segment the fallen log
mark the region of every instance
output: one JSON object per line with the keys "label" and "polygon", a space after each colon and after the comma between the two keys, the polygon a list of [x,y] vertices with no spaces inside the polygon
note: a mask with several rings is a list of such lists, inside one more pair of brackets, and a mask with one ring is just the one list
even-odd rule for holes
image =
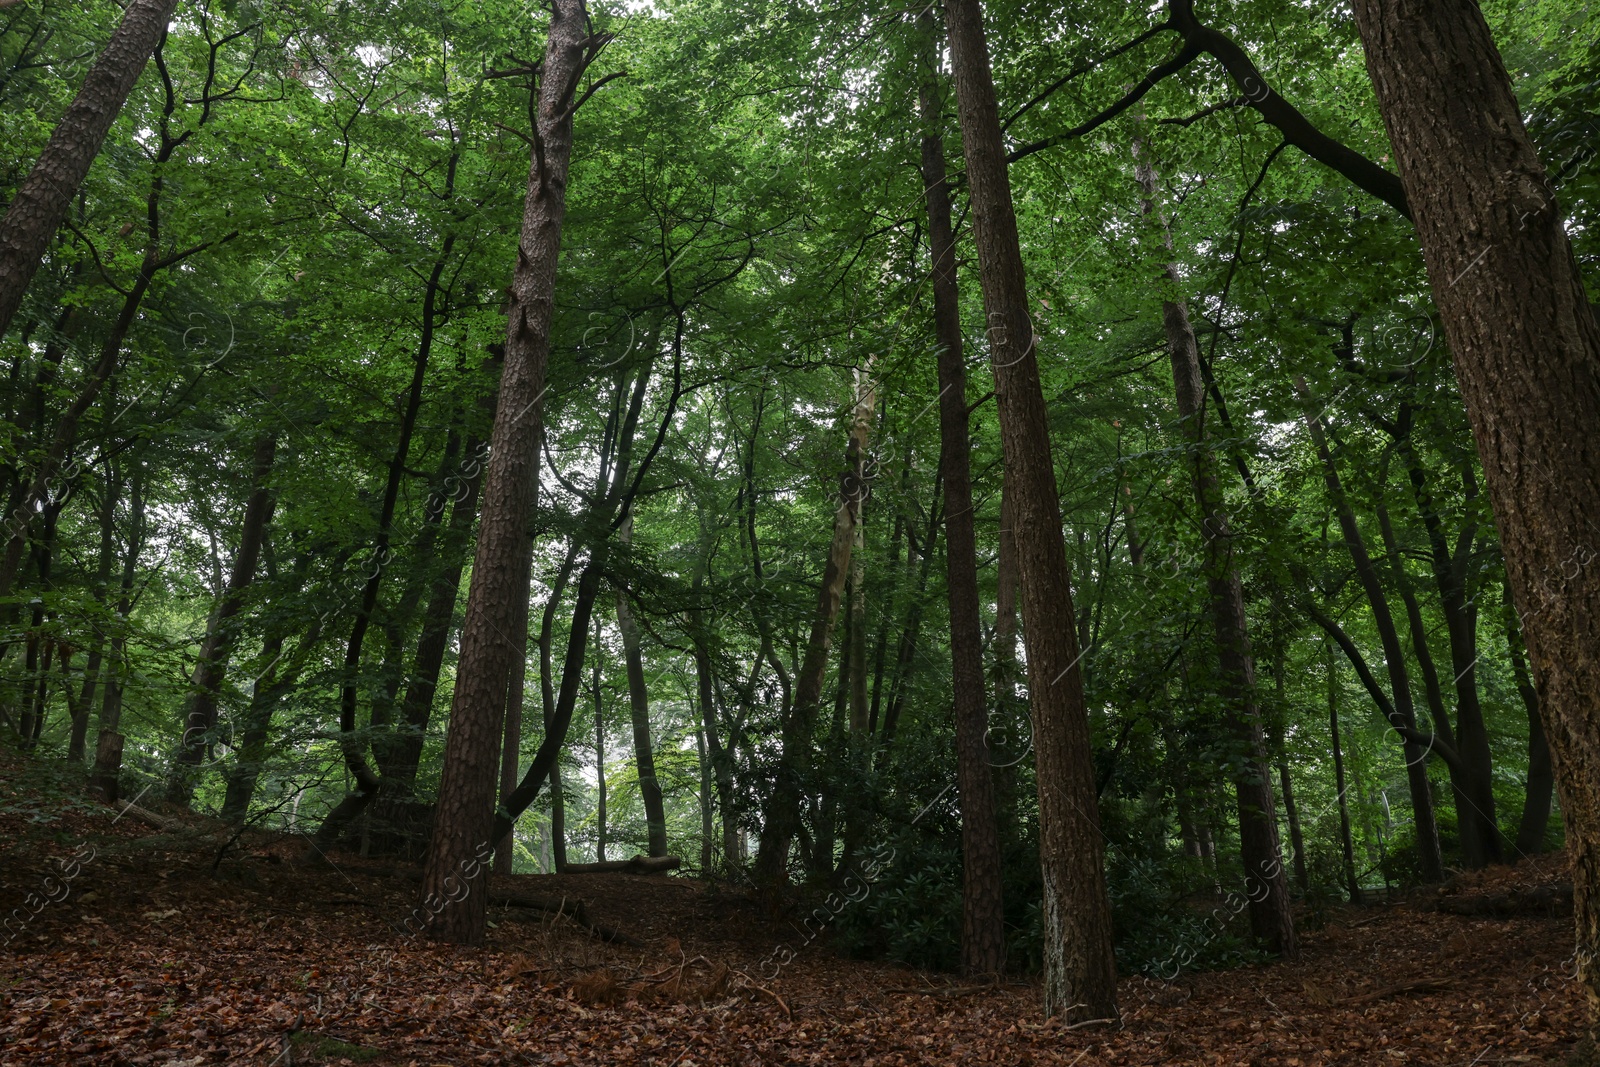
{"label": "fallen log", "polygon": [[120,813],[166,833],[172,833],[182,829],[182,825],[175,821],[164,818],[133,803],[125,800],[118,800],[114,806]]}
{"label": "fallen log", "polygon": [[1434,979],[1429,978],[1392,985],[1367,993],[1348,998],[1341,1002],[1341,1006],[1350,1007],[1374,1003],[1391,997],[1415,993],[1424,993],[1441,991],[1453,985],[1453,979],[1446,978]]}
{"label": "fallen log", "polygon": [[628,860],[587,863],[568,863],[561,870],[561,874],[618,873],[654,874],[676,869],[682,865],[681,857],[674,856],[651,857],[643,855],[637,855]]}

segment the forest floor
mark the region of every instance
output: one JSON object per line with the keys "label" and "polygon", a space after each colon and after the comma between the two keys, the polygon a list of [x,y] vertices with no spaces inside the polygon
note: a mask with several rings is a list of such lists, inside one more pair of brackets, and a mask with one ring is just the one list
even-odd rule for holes
{"label": "forest floor", "polygon": [[[774,923],[747,894],[690,878],[625,874],[493,877],[492,892],[548,900],[553,908],[495,907],[486,947],[461,950],[407,937],[401,924],[419,895],[414,868],[338,854],[324,866],[298,866],[303,840],[250,834],[216,862],[228,831],[200,817],[159,829],[51,787],[42,767],[0,751],[0,912],[14,916],[0,952],[0,1064],[395,1064],[649,1064],[665,1067],[773,1064],[1024,1064],[1479,1065],[1569,1062],[1584,1007],[1570,974],[1571,918],[1528,913],[1567,879],[1560,856],[1459,878],[1446,888],[1367,910],[1338,910],[1322,928],[1304,935],[1301,960],[1156,981],[1137,977],[1122,982],[1122,1024],[1065,1027],[1043,1021],[1034,983],[976,984],[887,964],[844,960],[788,922]],[[1443,898],[1513,903],[1523,914],[1505,918],[1440,911]],[[782,944],[795,956],[774,978],[773,952]],[[553,910],[582,899],[581,916]]]}

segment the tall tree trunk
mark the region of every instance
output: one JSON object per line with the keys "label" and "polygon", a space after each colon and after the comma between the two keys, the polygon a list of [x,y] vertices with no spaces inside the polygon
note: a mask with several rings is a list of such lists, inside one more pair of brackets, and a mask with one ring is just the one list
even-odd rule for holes
{"label": "tall tree trunk", "polygon": [[1039,835],[1044,891],[1042,915],[1046,1014],[1076,1021],[1117,1015],[1110,907],[1105,882],[1094,769],[1075,636],[1060,620],[1074,617],[1048,424],[1039,376],[1023,266],[980,2],[976,0],[946,0],[947,24],[956,87],[1008,485],[1015,493],[1013,510],[1038,783]]}
{"label": "tall tree trunk", "polygon": [[[648,830],[648,855],[664,857],[667,853],[666,824],[662,792],[657,778],[650,734],[649,697],[644,674],[640,634],[625,589],[619,585],[616,589],[616,617],[624,648],[636,768]],[[619,544],[631,544],[633,518],[630,513],[618,530]]]}
{"label": "tall tree trunk", "polygon": [[186,807],[191,803],[203,756],[210,745],[207,735],[215,727],[219,695],[237,632],[232,622],[243,606],[243,598],[253,579],[274,509],[274,499],[268,483],[275,458],[276,440],[272,432],[258,436],[253,449],[251,489],[241,526],[239,545],[221,602],[213,612],[191,681],[192,691],[184,719],[185,729],[181,746],[167,782],[167,800]]}
{"label": "tall tree trunk", "polygon": [[[500,793],[502,807],[519,782],[523,710],[525,689],[532,557],[532,542],[530,538],[527,548],[522,576],[517,587],[520,591],[515,628],[511,633],[515,651],[507,689],[501,764]],[[513,818],[512,829],[496,841],[494,868],[496,873],[509,875],[513,871],[515,838]]]}
{"label": "tall tree trunk", "polygon": [[944,120],[937,65],[940,37],[937,17],[930,7],[919,18],[923,40],[919,109],[922,128],[921,166],[928,220],[935,331],[937,340],[942,475],[945,493],[946,572],[952,666],[952,700],[956,729],[957,771],[962,823],[963,876],[962,971],[968,975],[1001,974],[1006,966],[1001,862],[987,737],[987,704],[984,683],[963,340],[960,326],[955,244],[944,145]]}
{"label": "tall tree trunk", "polygon": [[165,32],[178,0],[130,0],[119,25],[89,71],[76,97],[63,115],[38,159],[12,198],[0,226],[0,337],[3,337],[44,254],[63,221],[108,132]]}
{"label": "tall tree trunk", "polygon": [[[1372,560],[1340,478],[1321,417],[1313,412],[1315,405],[1303,377],[1294,378],[1294,388],[1308,406],[1304,419],[1322,466],[1325,484],[1359,581],[1364,590],[1384,652],[1394,709],[1407,730],[1416,731],[1414,703],[1405,656],[1378,570]],[[1403,743],[1421,876],[1426,883],[1443,881],[1443,865],[1426,764],[1429,751],[1408,737]]]}
{"label": "tall tree trunk", "polygon": [[100,793],[109,804],[117,801],[123,739],[119,732],[124,690],[127,676],[127,630],[133,604],[133,587],[146,534],[144,487],[146,474],[142,463],[136,463],[130,481],[130,501],[126,551],[119,583],[119,594],[109,651],[103,700],[99,716],[96,759],[91,778],[91,789]]}
{"label": "tall tree trunk", "polygon": [[1592,513],[1600,494],[1600,323],[1589,303],[1547,175],[1525,129],[1511,83],[1478,5],[1460,0],[1355,0],[1354,11],[1380,106],[1415,220],[1434,295],[1480,453],[1515,600],[1520,615],[1561,797],[1574,873],[1578,976],[1588,992],[1591,1012],[1600,1012],[1600,670],[1600,571],[1593,566]]}
{"label": "tall tree trunk", "polygon": [[1503,624],[1514,680],[1528,719],[1529,728],[1528,761],[1524,800],[1515,847],[1520,856],[1531,856],[1544,851],[1544,838],[1551,811],[1554,776],[1550,752],[1539,709],[1539,698],[1528,671],[1522,638],[1508,588],[1503,603]]}
{"label": "tall tree trunk", "polygon": [[424,880],[425,899],[455,898],[456,886],[465,883],[466,897],[446,907],[430,926],[434,937],[454,943],[477,944],[483,939],[486,916],[485,879],[465,877],[477,850],[501,835],[493,832],[495,774],[511,651],[500,636],[513,622],[538,467],[537,461],[556,269],[564,217],[578,79],[606,39],[587,35],[583,0],[555,0],[546,51],[539,73],[535,139],[516,266],[509,292],[509,316],[504,365],[484,492],[483,516],[461,637],[459,663],[436,815]]}
{"label": "tall tree trunk", "polygon": [[[542,718],[543,728],[547,737],[551,734],[555,717],[556,700],[552,661],[552,647],[555,616],[570,578],[578,550],[574,541],[569,548],[543,611],[538,641],[540,664]],[[567,866],[563,792],[559,753],[549,769],[551,800],[550,831],[553,870],[560,872]]]}
{"label": "tall tree trunk", "polygon": [[[1205,421],[1205,389],[1200,370],[1198,344],[1184,303],[1169,298],[1162,302],[1163,321],[1182,432],[1191,455],[1191,482],[1205,546],[1205,568],[1225,719],[1233,747],[1234,780],[1241,849],[1253,936],[1268,950],[1291,959],[1299,953],[1277,829],[1274,799],[1255,683],[1255,671],[1243,594],[1231,527]],[[1145,197],[1142,209],[1146,215],[1153,211],[1157,174],[1146,160],[1135,169]],[[1162,268],[1164,286],[1175,297],[1181,280],[1175,265],[1168,263]],[[1172,240],[1164,220],[1157,221],[1168,251]]]}
{"label": "tall tree trunk", "polygon": [[602,669],[601,665],[602,641],[601,620],[597,615],[594,620],[594,632],[591,667],[591,688],[596,760],[596,777],[597,787],[596,820],[597,833],[596,862],[606,862],[607,816],[606,744],[602,687]]}
{"label": "tall tree trunk", "polygon": [[832,536],[805,652],[796,685],[793,705],[782,724],[780,761],[776,783],[764,809],[760,844],[754,871],[757,881],[770,887],[786,881],[789,850],[800,825],[803,790],[809,787],[815,726],[825,680],[832,632],[838,617],[865,495],[864,466],[876,396],[876,384],[858,367],[852,419],[841,492],[834,519]]}
{"label": "tall tree trunk", "polygon": [[[97,606],[103,610],[109,597],[110,579],[116,562],[115,543],[115,511],[120,488],[115,473],[108,466],[101,480],[100,507],[100,540],[93,594]],[[85,754],[89,710],[93,705],[104,655],[107,628],[102,624],[97,624],[84,670],[83,686],[77,703],[67,757],[75,764],[82,764]]]}
{"label": "tall tree trunk", "polygon": [[1350,901],[1358,906],[1363,903],[1363,895],[1356,873],[1352,829],[1346,793],[1345,773],[1339,726],[1339,687],[1335,660],[1330,646],[1327,657],[1327,683],[1328,709],[1337,794],[1336,799],[1340,816],[1340,835],[1344,876]]}

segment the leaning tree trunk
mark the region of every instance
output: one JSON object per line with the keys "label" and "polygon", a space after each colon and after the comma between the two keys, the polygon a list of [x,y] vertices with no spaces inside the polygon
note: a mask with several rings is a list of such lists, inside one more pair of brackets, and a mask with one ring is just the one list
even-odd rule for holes
{"label": "leaning tree trunk", "polygon": [[[1380,576],[1368,550],[1339,475],[1323,423],[1303,377],[1294,378],[1295,390],[1308,405],[1304,419],[1323,470],[1324,481],[1360,584],[1365,593],[1384,652],[1385,663],[1390,679],[1393,706],[1404,727],[1415,732],[1416,724],[1413,694],[1403,649]],[[1403,743],[1422,880],[1429,883],[1444,881],[1443,865],[1426,762],[1429,752],[1409,737]]]}
{"label": "leaning tree trunk", "polygon": [[185,806],[191,804],[199,766],[209,743],[206,736],[216,724],[219,693],[237,634],[232,622],[242,607],[244,595],[253,580],[275,504],[268,483],[275,457],[276,439],[272,433],[260,435],[254,444],[252,487],[241,526],[240,541],[223,598],[211,618],[209,629],[202,645],[192,679],[193,690],[184,719],[185,728],[180,749],[168,779],[167,801]]}
{"label": "leaning tree trunk", "polygon": [[[1288,888],[1283,867],[1267,753],[1256,692],[1254,663],[1230,520],[1226,512],[1205,423],[1205,395],[1196,338],[1184,304],[1168,298],[1162,302],[1163,321],[1174,382],[1175,399],[1186,443],[1191,453],[1191,481],[1205,544],[1205,568],[1225,719],[1234,747],[1234,783],[1252,934],[1267,950],[1292,959],[1298,952]],[[1143,213],[1152,212],[1157,176],[1148,162],[1140,162],[1135,171],[1144,194]],[[1168,262],[1162,269],[1163,287],[1175,290],[1181,282],[1176,266]],[[1163,222],[1160,227],[1168,249],[1172,240]]]}
{"label": "leaning tree trunk", "polygon": [[555,0],[546,51],[540,68],[535,138],[516,265],[509,291],[509,317],[503,374],[483,495],[482,521],[461,637],[456,686],[424,882],[425,900],[453,899],[429,924],[433,937],[465,945],[481,943],[486,927],[486,880],[477,877],[475,854],[493,840],[495,776],[511,650],[499,635],[514,624],[518,586],[537,474],[537,456],[556,268],[564,219],[577,81],[606,38],[586,34],[587,15],[582,0]]}
{"label": "leaning tree trunk", "polygon": [[147,62],[164,35],[178,0],[133,0],[125,8],[122,21],[91,68],[71,105],[58,123],[40,157],[13,196],[0,223],[0,338],[4,335],[41,260],[66,215],[105,138]]}
{"label": "leaning tree trunk", "polygon": [[832,632],[838,617],[865,495],[864,469],[872,416],[876,403],[876,384],[859,368],[856,375],[856,394],[841,494],[834,519],[832,537],[792,707],[782,723],[780,760],[776,782],[764,808],[760,844],[754,870],[756,880],[770,888],[786,880],[789,849],[801,826],[800,811],[803,791],[811,774],[813,736],[825,678]]}
{"label": "leaning tree trunk", "polygon": [[946,565],[958,782],[962,823],[963,875],[962,971],[969,975],[1001,974],[1006,966],[1001,861],[995,812],[995,798],[986,738],[987,721],[970,462],[969,428],[954,235],[943,137],[944,123],[936,69],[939,36],[936,17],[930,8],[920,18],[924,39],[919,105],[922,126],[921,165],[928,216],[935,331],[937,339],[942,473],[945,493]]}
{"label": "leaning tree trunk", "polygon": [[1600,496],[1600,323],[1591,309],[1550,182],[1524,127],[1510,81],[1479,6],[1466,0],[1355,0],[1354,9],[1376,93],[1412,209],[1432,287],[1482,461],[1514,596],[1520,614],[1569,834],[1575,889],[1578,976],[1588,990],[1591,1012],[1600,1012],[1600,730],[1600,576],[1591,542],[1593,509]]}
{"label": "leaning tree trunk", "polygon": [[1015,490],[1013,511],[1038,784],[1039,837],[1044,890],[1043,919],[1046,1015],[1078,1020],[1116,1016],[1115,964],[1095,778],[1075,633],[1060,621],[1074,617],[1048,423],[1038,368],[1023,265],[980,3],[976,0],[947,0],[947,22],[958,100],[1008,487]]}
{"label": "leaning tree trunk", "polygon": [[[666,822],[662,792],[657,778],[650,734],[649,699],[642,659],[642,645],[637,623],[634,619],[626,590],[619,585],[616,589],[616,617],[624,648],[636,766],[642,801],[646,816],[648,831],[648,855],[667,856]],[[633,517],[630,512],[618,530],[618,541],[625,546],[631,543]]]}

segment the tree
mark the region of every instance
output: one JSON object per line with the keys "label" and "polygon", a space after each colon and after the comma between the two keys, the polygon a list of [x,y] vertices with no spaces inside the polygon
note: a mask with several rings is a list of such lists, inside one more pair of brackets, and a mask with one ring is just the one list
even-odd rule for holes
{"label": "tree", "polygon": [[1014,521],[1039,799],[1040,850],[1044,881],[1045,1012],[1074,1020],[1116,1015],[1115,970],[1095,785],[1076,635],[1059,621],[1074,614],[1032,321],[979,0],[946,0],[947,22],[995,385]]}
{"label": "tree", "polygon": [[1404,5],[1388,0],[1358,0],[1354,7],[1374,87],[1415,221],[1431,285],[1482,461],[1512,590],[1522,623],[1569,834],[1574,875],[1579,977],[1589,992],[1591,1011],[1600,1012],[1600,784],[1593,770],[1600,762],[1600,621],[1600,581],[1586,532],[1600,480],[1600,329],[1576,265],[1552,186],[1522,120],[1507,72],[1479,7],[1466,0],[1436,0]]}

